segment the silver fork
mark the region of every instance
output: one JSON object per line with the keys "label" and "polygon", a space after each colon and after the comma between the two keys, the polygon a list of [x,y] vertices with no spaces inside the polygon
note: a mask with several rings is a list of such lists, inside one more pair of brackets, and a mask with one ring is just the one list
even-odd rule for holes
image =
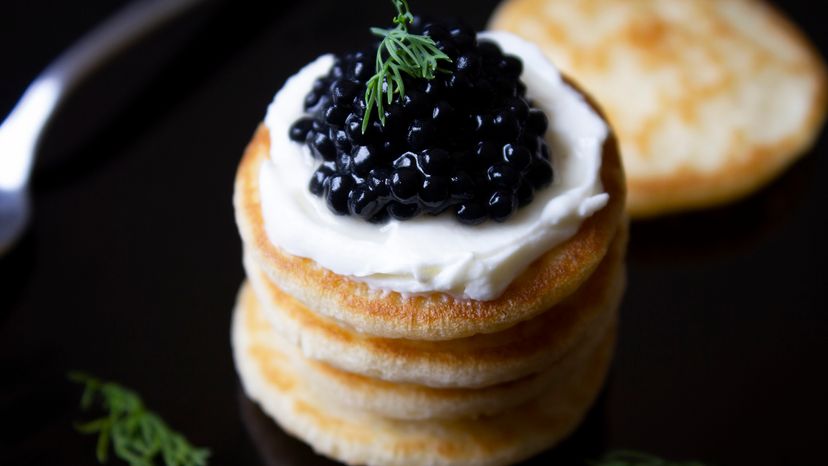
{"label": "silver fork", "polygon": [[170,19],[203,0],[135,0],[84,36],[49,65],[28,87],[22,97],[0,126],[0,255],[9,250],[28,224],[30,209],[28,186],[31,170],[44,129],[60,104],[72,89],[106,60],[165,21]]}

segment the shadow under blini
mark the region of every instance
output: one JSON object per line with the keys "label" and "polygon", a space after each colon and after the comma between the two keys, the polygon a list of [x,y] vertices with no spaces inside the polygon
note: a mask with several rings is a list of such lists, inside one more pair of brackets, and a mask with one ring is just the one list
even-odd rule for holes
{"label": "shadow under blini", "polygon": [[816,154],[811,154],[798,162],[784,173],[781,177],[759,191],[733,204],[679,214],[675,214],[657,218],[638,220],[631,223],[631,239],[628,250],[628,257],[631,262],[650,263],[695,263],[713,259],[740,255],[770,236],[782,226],[788,223],[802,204],[808,190],[808,186],[812,184],[817,160]]}

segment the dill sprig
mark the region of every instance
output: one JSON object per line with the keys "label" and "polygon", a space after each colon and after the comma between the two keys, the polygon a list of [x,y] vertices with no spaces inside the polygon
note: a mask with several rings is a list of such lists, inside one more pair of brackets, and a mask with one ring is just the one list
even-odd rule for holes
{"label": "dill sprig", "polygon": [[433,79],[436,71],[447,71],[438,66],[440,60],[451,62],[450,58],[438,48],[434,41],[429,36],[410,34],[406,25],[413,23],[414,18],[406,0],[392,0],[398,14],[393,20],[395,27],[391,29],[371,28],[372,33],[382,38],[378,48],[376,59],[376,72],[368,81],[365,96],[366,110],[362,125],[363,134],[368,126],[373,108],[376,107],[381,124],[386,124],[383,105],[383,94],[385,94],[388,106],[393,102],[394,94],[405,95],[405,88],[402,76],[403,73],[415,78]]}
{"label": "dill sprig", "polygon": [[590,466],[705,466],[703,463],[694,461],[670,461],[645,453],[628,450],[620,450],[607,453],[600,461],[594,461],[589,463]]}
{"label": "dill sprig", "polygon": [[91,408],[96,400],[100,402],[100,406],[107,414],[100,418],[74,426],[81,434],[98,434],[96,455],[99,463],[107,463],[110,445],[116,456],[132,466],[154,466],[156,458],[160,456],[166,466],[206,466],[210,452],[206,449],[194,447],[180,434],[169,428],[157,414],[146,409],[141,399],[135,392],[115,383],[103,381],[85,374],[73,372],[69,374],[70,380],[84,385],[84,390],[81,400],[81,409],[86,410]]}

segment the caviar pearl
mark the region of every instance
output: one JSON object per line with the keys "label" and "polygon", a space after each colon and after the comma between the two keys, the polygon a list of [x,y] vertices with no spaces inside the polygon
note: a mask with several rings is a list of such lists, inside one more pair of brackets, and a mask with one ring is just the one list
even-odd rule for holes
{"label": "caviar pearl", "polygon": [[379,168],[371,169],[368,175],[367,181],[374,191],[381,197],[388,197],[390,194],[390,186],[389,188],[391,174],[390,170]]}
{"label": "caviar pearl", "polygon": [[361,88],[361,83],[357,80],[343,80],[335,81],[331,88],[331,94],[334,104],[343,105],[348,103],[352,103],[354,98]]}
{"label": "caviar pearl", "polygon": [[520,129],[518,121],[510,111],[505,110],[497,112],[492,118],[491,123],[491,129],[494,134],[494,136],[506,141],[515,140],[520,133]]}
{"label": "caviar pearl", "polygon": [[515,147],[513,144],[506,144],[503,148],[503,159],[514,169],[521,172],[525,172],[531,163],[532,161],[532,154],[527,148],[520,146]]}
{"label": "caviar pearl", "polygon": [[488,167],[498,159],[499,153],[497,144],[487,141],[479,142],[475,149],[475,162],[480,167]]}
{"label": "caviar pearl", "polygon": [[361,217],[367,220],[371,219],[378,212],[382,205],[376,193],[367,185],[363,184],[357,186],[350,192],[348,200],[348,209],[351,214]]}
{"label": "caviar pearl", "polygon": [[324,185],[328,178],[336,172],[336,166],[331,162],[324,162],[314,172],[309,183],[309,190],[314,194],[318,196],[322,195],[324,192]]}
{"label": "caviar pearl", "polygon": [[407,116],[412,117],[417,117],[424,116],[429,109],[429,95],[430,94],[418,91],[415,89],[410,90],[406,89],[406,95],[401,98],[402,106]]}
{"label": "caviar pearl", "polygon": [[407,139],[408,145],[415,150],[427,148],[432,143],[435,133],[433,124],[427,120],[414,120],[408,128]]}
{"label": "caviar pearl", "polygon": [[487,217],[486,209],[478,203],[474,202],[465,202],[457,205],[456,216],[461,223],[469,225],[475,225],[483,223]]}
{"label": "caviar pearl", "polygon": [[348,109],[345,107],[334,104],[326,109],[324,116],[327,124],[335,128],[339,128],[343,126],[345,120],[349,114]]}
{"label": "caviar pearl", "polygon": [[495,191],[490,198],[488,203],[489,217],[496,221],[503,222],[517,209],[517,200],[510,191]]}
{"label": "caviar pearl", "polygon": [[345,174],[351,174],[353,171],[353,158],[350,154],[346,153],[339,153],[336,157],[335,162],[335,166],[338,173]]}
{"label": "caviar pearl", "polygon": [[312,118],[302,118],[298,120],[290,127],[289,134],[290,139],[296,142],[305,142],[308,134],[312,128],[313,120]]}
{"label": "caviar pearl", "polygon": [[422,184],[419,194],[419,198],[424,207],[428,209],[430,213],[436,213],[449,199],[449,182],[445,177],[433,176],[425,179]]}
{"label": "caviar pearl", "polygon": [[352,177],[336,174],[330,177],[326,183],[325,196],[329,209],[334,213],[338,215],[344,215],[349,213],[348,205],[348,201],[353,183]]}
{"label": "caviar pearl", "polygon": [[405,152],[398,157],[392,164],[393,168],[412,168],[417,166],[416,158],[416,154],[409,152]]}
{"label": "caviar pearl", "polygon": [[325,134],[315,133],[311,139],[309,145],[313,155],[318,158],[325,160],[332,160],[336,157],[337,151],[335,145]]}
{"label": "caviar pearl", "polygon": [[451,168],[451,162],[450,157],[447,151],[436,148],[423,150],[418,157],[418,166],[424,174],[431,175],[444,175],[448,174]]}
{"label": "caviar pearl", "polygon": [[405,167],[393,170],[390,180],[390,187],[391,193],[396,200],[405,203],[409,203],[415,201],[417,196],[421,178],[415,169],[410,167]]}
{"label": "caviar pearl", "polygon": [[447,101],[441,100],[433,107],[432,114],[432,120],[434,123],[442,128],[450,128],[456,114],[454,107]]}
{"label": "caviar pearl", "polygon": [[490,167],[487,172],[487,179],[493,184],[506,189],[515,189],[518,187],[520,180],[520,176],[516,171],[506,164],[498,164]]}
{"label": "caviar pearl", "polygon": [[549,163],[544,160],[539,160],[530,167],[530,171],[527,173],[527,177],[530,181],[536,190],[541,189],[547,186],[552,182],[553,176],[553,172]]}
{"label": "caviar pearl", "polygon": [[531,203],[534,198],[534,190],[529,182],[525,182],[521,183],[521,184],[516,193],[517,198],[519,207],[523,207]]}
{"label": "caviar pearl", "polygon": [[506,76],[510,78],[518,78],[522,72],[522,62],[515,57],[511,56],[504,56],[498,64],[498,69]]}
{"label": "caviar pearl", "polygon": [[477,76],[480,70],[480,63],[477,55],[471,54],[465,54],[458,57],[456,64],[456,68],[457,72],[462,73],[467,76]]}
{"label": "caviar pearl", "polygon": [[362,118],[353,113],[346,118],[344,131],[353,144],[362,144],[366,139],[364,134],[362,131]]}
{"label": "caviar pearl", "polygon": [[543,135],[546,131],[548,126],[548,120],[545,114],[541,110],[533,109],[528,112],[527,124],[527,128],[534,133],[539,135]]}
{"label": "caviar pearl", "polygon": [[353,171],[361,175],[366,175],[379,163],[378,159],[380,156],[377,149],[370,146],[359,146],[353,149],[352,156]]}
{"label": "caviar pearl", "polygon": [[520,122],[524,122],[528,116],[529,107],[526,101],[522,98],[518,97],[510,98],[505,105],[506,109],[512,113],[516,119]]}

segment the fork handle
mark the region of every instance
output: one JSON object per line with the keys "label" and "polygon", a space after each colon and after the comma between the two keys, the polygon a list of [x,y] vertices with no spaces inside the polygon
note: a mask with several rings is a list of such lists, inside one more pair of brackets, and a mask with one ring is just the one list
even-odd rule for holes
{"label": "fork handle", "polygon": [[58,106],[68,93],[101,64],[161,24],[203,0],[134,0],[81,38],[55,60],[31,83],[0,128],[0,189],[8,190],[21,188],[27,183],[41,134]]}

